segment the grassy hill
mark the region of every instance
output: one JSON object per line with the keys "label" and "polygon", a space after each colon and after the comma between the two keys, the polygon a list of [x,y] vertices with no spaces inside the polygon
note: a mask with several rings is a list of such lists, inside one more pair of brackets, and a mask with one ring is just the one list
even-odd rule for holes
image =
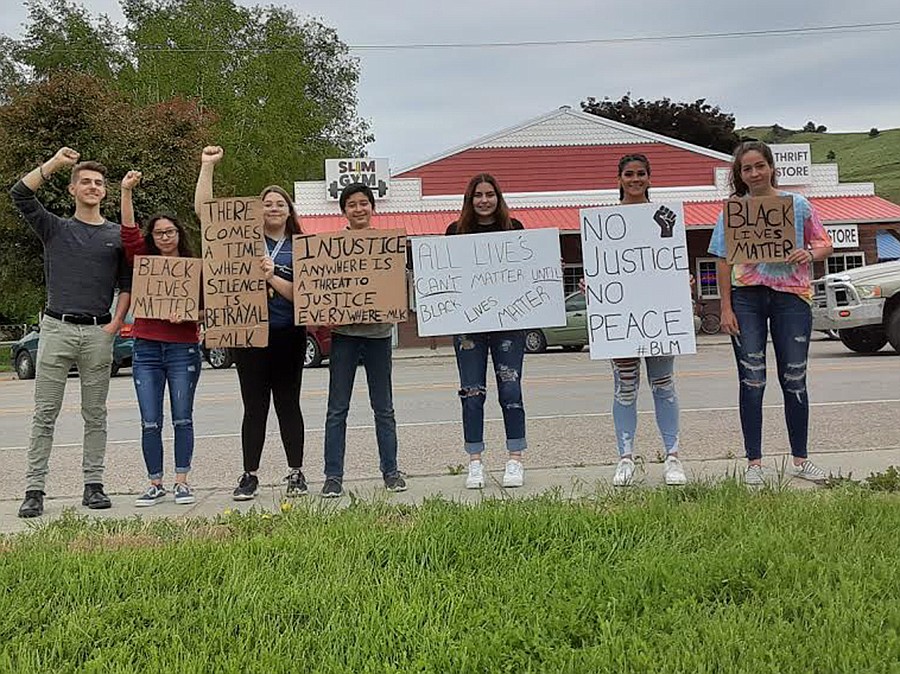
{"label": "grassy hill", "polygon": [[[879,135],[873,138],[867,132],[855,133],[816,133],[794,132],[787,136],[780,134],[776,137],[772,127],[747,127],[736,130],[739,135],[751,137],[768,142],[791,143],[810,143],[814,163],[838,163],[841,182],[874,182],[877,194],[896,203],[900,203],[900,128],[881,131]],[[827,159],[830,150],[836,155],[834,161]]]}

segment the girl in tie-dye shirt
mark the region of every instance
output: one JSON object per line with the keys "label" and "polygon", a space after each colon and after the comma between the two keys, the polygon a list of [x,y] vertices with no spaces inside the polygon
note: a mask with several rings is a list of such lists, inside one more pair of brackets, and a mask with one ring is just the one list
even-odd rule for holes
{"label": "girl in tie-dye shirt", "polygon": [[809,342],[812,327],[810,278],[813,262],[828,257],[832,252],[832,244],[810,202],[802,196],[777,190],[773,153],[764,142],[750,141],[741,144],[735,152],[731,176],[734,197],[762,197],[789,196],[793,198],[796,227],[796,246],[784,263],[729,264],[726,260],[724,218],[720,214],[708,251],[718,257],[717,276],[721,299],[721,326],[731,336],[740,380],[739,402],[741,423],[748,464],[744,481],[749,485],[762,485],[764,481],[761,459],[763,393],[766,385],[766,346],[770,329],[780,383],[784,397],[786,423],[796,477],[817,482],[825,481],[825,472],[808,459],[808,427],[809,411],[806,377]]}

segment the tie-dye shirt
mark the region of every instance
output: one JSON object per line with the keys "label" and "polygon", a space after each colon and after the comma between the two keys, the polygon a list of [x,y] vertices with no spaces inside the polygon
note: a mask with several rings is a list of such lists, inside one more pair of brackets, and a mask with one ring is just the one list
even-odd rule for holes
{"label": "tie-dye shirt", "polygon": [[[783,263],[740,263],[732,266],[731,281],[733,287],[753,286],[764,285],[778,291],[796,294],[808,302],[812,303],[812,291],[810,281],[810,265],[806,263],[797,264]],[[802,195],[780,191],[779,196],[792,196],[794,204],[795,222],[803,222],[803,227],[796,227],[796,248],[818,248],[832,245],[831,240],[810,202]],[[716,257],[723,258],[727,256],[723,213],[720,213],[710,241],[708,252]]]}

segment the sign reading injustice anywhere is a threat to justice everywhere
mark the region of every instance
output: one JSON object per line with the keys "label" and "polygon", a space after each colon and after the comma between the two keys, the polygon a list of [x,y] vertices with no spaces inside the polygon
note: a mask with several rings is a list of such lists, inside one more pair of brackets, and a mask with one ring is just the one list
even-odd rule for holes
{"label": "sign reading injustice anywhere is a threat to justice everywhere", "polygon": [[168,320],[174,317],[187,321],[196,321],[200,319],[199,310],[201,267],[201,260],[196,258],[159,256],[136,256],[134,260],[132,290],[132,299],[131,312],[135,318],[142,318]]}
{"label": "sign reading injustice anywhere is a threat to justice everywhere", "polygon": [[435,336],[559,326],[566,324],[563,282],[560,260],[559,231],[554,228],[438,237],[418,237],[411,239],[418,332],[420,336]]}
{"label": "sign reading injustice anywhere is a threat to justice everywhere", "polygon": [[382,230],[366,229],[344,231],[318,235],[296,235],[293,240],[294,290],[295,321],[297,325],[343,325],[359,323],[398,323],[408,319],[408,304],[406,286],[406,260],[407,240],[405,230]]}
{"label": "sign reading injustice anywhere is a threat to justice everywhere", "polygon": [[690,354],[696,351],[689,277],[689,263],[682,203],[653,203],[585,209],[580,210],[583,259],[586,288],[590,354],[592,359],[622,358]]}
{"label": "sign reading injustice anywhere is a threat to justice everywhere", "polygon": [[200,213],[203,256],[203,287],[205,306],[205,342],[208,348],[225,347],[263,347],[268,345],[268,313],[266,280],[259,261],[266,255],[263,229],[261,200],[254,198],[227,198],[205,202]]}
{"label": "sign reading injustice anywhere is a threat to justice everywhere", "polygon": [[788,196],[745,198],[728,199],[724,206],[724,219],[727,262],[731,264],[771,262],[783,262],[796,247],[796,238],[793,198]]}

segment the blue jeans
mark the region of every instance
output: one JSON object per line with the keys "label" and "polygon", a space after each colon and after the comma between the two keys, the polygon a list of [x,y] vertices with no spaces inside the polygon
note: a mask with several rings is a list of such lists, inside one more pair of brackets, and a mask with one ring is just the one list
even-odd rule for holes
{"label": "blue jeans", "polygon": [[329,386],[325,433],[325,477],[342,479],[346,446],[346,424],[357,367],[361,359],[366,371],[370,403],[373,410],[381,471],[384,477],[397,473],[397,431],[392,399],[392,351],[391,338],[367,338],[332,333],[332,340],[329,364]]}
{"label": "blue jeans", "polygon": [[490,351],[497,383],[499,401],[505,426],[507,451],[518,452],[526,449],[526,426],[521,384],[525,346],[524,331],[497,332],[454,335],[454,346],[460,380],[459,396],[461,400],[465,449],[470,454],[479,454],[484,451],[484,409],[486,394],[487,358]]}
{"label": "blue jeans", "polygon": [[[612,411],[619,456],[632,455],[637,427],[637,400],[640,383],[640,358],[612,359],[615,389]],[[656,421],[667,454],[677,453],[679,449],[679,406],[674,377],[674,356],[661,356],[645,358],[647,373],[653,396]]]}
{"label": "blue jeans", "polygon": [[162,439],[164,391],[168,382],[171,412],[175,441],[175,473],[186,473],[190,471],[194,445],[193,420],[192,416],[195,393],[201,370],[201,356],[198,344],[188,343],[170,343],[138,338],[134,340],[133,357],[133,379],[140,409],[142,432],[142,448],[149,479],[160,480],[163,476],[163,446]]}
{"label": "blue jeans", "polygon": [[731,337],[740,381],[739,406],[746,456],[749,461],[761,459],[762,438],[763,398],[766,382],[766,356],[767,332],[770,327],[780,385],[783,392],[785,418],[792,455],[799,458],[807,458],[809,407],[806,383],[807,363],[812,321],[810,305],[797,295],[774,290],[766,286],[732,288],[732,306],[738,322],[740,335]]}

